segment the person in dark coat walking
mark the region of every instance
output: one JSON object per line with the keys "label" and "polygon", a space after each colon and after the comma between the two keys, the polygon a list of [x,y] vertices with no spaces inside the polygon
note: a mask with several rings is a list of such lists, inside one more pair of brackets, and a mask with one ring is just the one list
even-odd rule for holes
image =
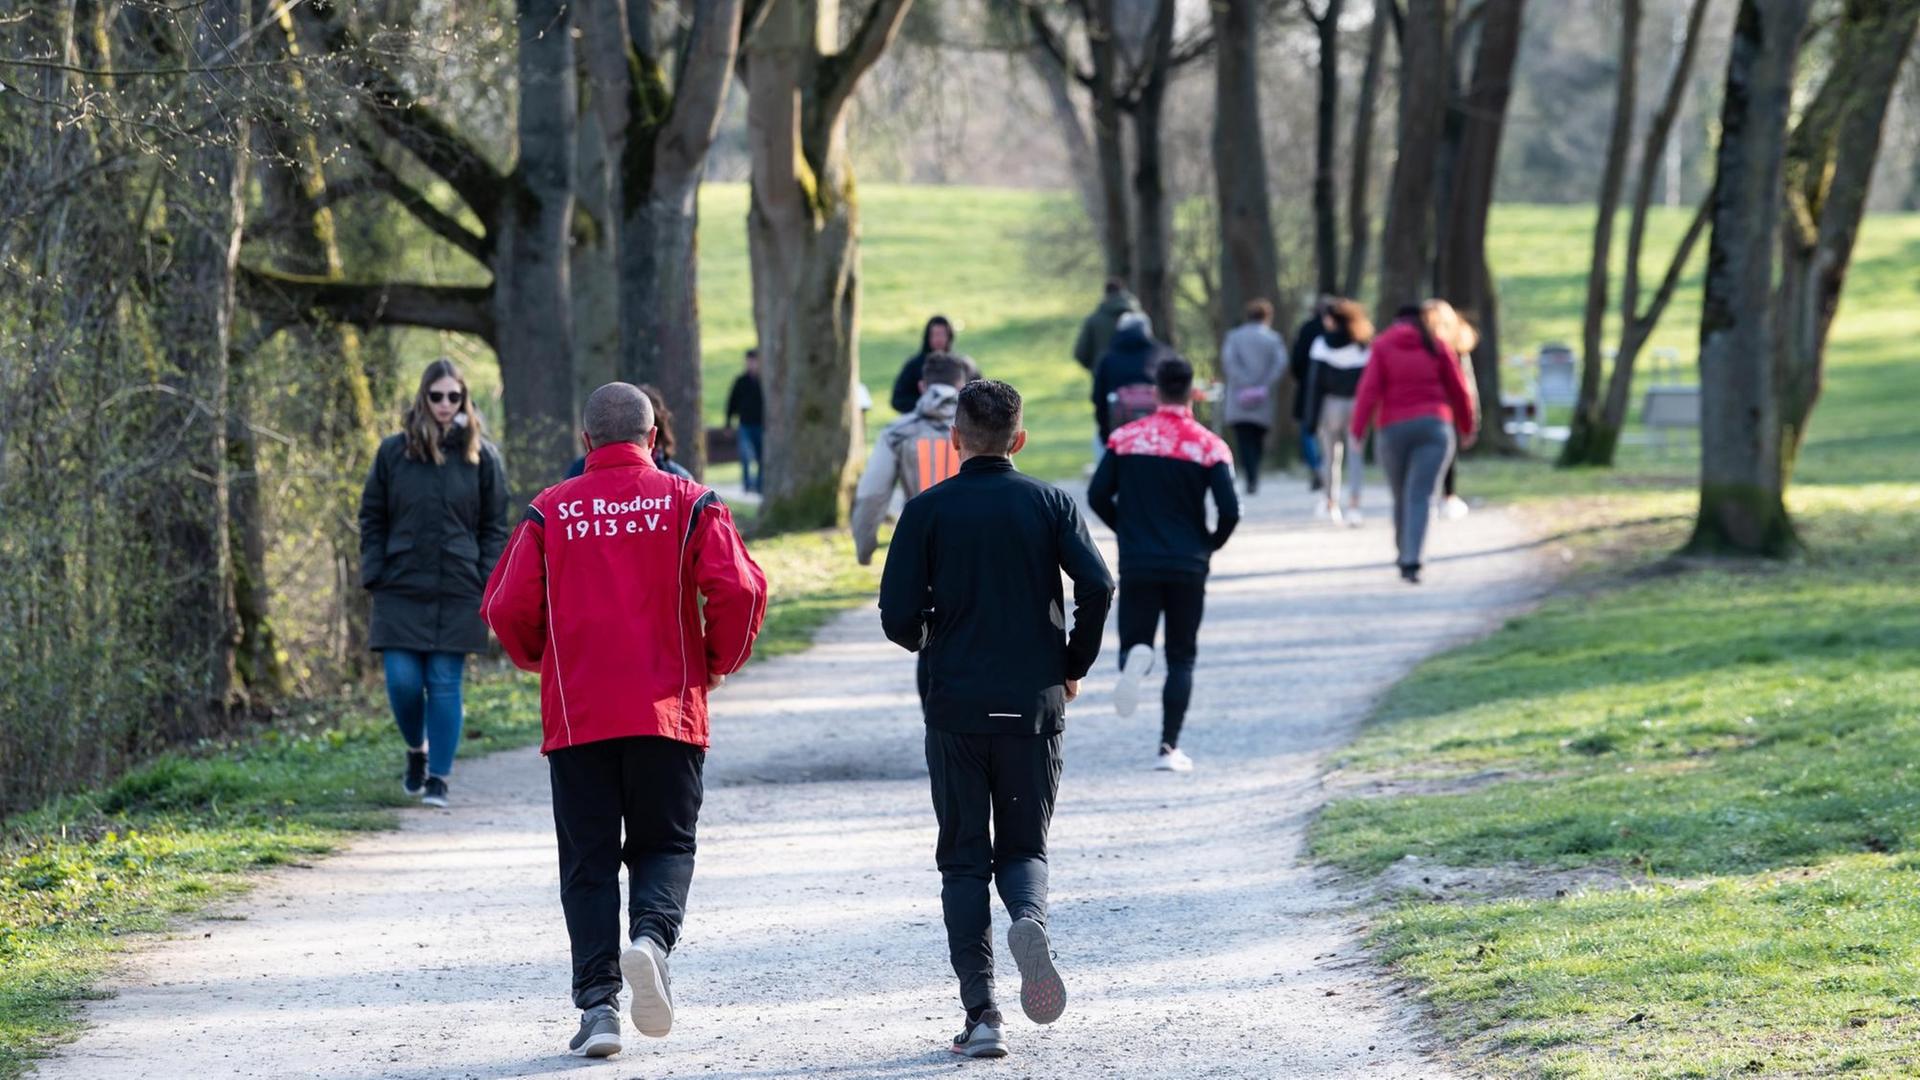
{"label": "person in dark coat walking", "polygon": [[1328,315],[1336,298],[1323,294],[1317,298],[1313,311],[1297,331],[1289,353],[1288,369],[1293,381],[1292,417],[1300,431],[1300,442],[1303,459],[1309,470],[1309,491],[1319,492],[1324,485],[1322,473],[1323,462],[1315,429],[1306,422],[1308,402],[1312,392],[1309,377],[1311,361],[1310,352],[1313,343],[1332,328]]}
{"label": "person in dark coat walking", "polygon": [[359,510],[362,585],[373,593],[369,647],[382,655],[388,698],[407,751],[403,790],[429,806],[446,807],[449,780],[463,725],[462,686],[467,654],[486,649],[489,634],[478,610],[483,588],[508,539],[507,482],[499,452],[488,440],[464,379],[450,358],[428,364],[403,421],[403,431],[382,441],[366,481]]}
{"label": "person in dark coat walking", "polygon": [[[996,886],[1012,920],[1006,941],[1021,977],[1021,1002],[1028,1019],[1046,1025],[1061,1016],[1067,994],[1051,959],[1047,933],[1048,829],[1061,775],[1064,715],[1097,655],[1115,584],[1073,499],[1062,490],[1017,472],[1011,459],[1025,444],[1020,395],[1004,382],[974,381],[960,392],[950,440],[960,460],[959,474],[929,487],[905,505],[889,550],[878,600],[883,630],[891,641],[927,658],[926,753],[938,830],[935,855],[942,877],[942,905],[952,962],[967,1020],[951,1050],[969,1057],[1002,1057],[1008,1052],[994,993],[990,890]],[[1070,631],[1061,573],[1074,582]]]}
{"label": "person in dark coat walking", "polygon": [[[1099,440],[1103,449],[1113,430],[1122,424],[1154,412],[1157,406],[1153,396],[1154,370],[1159,361],[1174,354],[1170,348],[1153,337],[1151,319],[1142,312],[1129,312],[1123,316],[1107,350],[1096,366],[1091,394]],[[1117,402],[1109,400],[1116,395],[1124,399]]]}
{"label": "person in dark coat walking", "polygon": [[951,322],[944,315],[935,315],[925,324],[920,350],[905,362],[898,373],[890,395],[890,402],[895,411],[903,416],[912,414],[916,409],[921,393],[921,384],[924,380],[924,367],[927,357],[936,353],[950,353],[961,362],[965,370],[965,382],[980,378],[979,366],[970,358],[954,350],[956,332]]}
{"label": "person in dark coat walking", "polygon": [[759,351],[755,348],[746,350],[743,371],[731,385],[725,409],[724,421],[731,428],[736,422],[743,491],[757,493],[762,472],[761,459],[764,444],[764,391],[761,379]]}

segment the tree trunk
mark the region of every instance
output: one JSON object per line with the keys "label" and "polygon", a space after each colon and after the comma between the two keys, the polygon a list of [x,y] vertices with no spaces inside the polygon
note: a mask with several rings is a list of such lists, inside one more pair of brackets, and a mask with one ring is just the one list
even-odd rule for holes
{"label": "tree trunk", "polygon": [[1172,208],[1167,198],[1162,138],[1164,103],[1170,73],[1169,60],[1173,42],[1174,0],[1159,0],[1146,45],[1148,71],[1137,103],[1130,113],[1135,139],[1135,166],[1134,184],[1136,219],[1137,290],[1143,309],[1152,321],[1156,338],[1171,345],[1176,343],[1174,274],[1171,245]]}
{"label": "tree trunk", "polygon": [[1782,168],[1796,63],[1812,0],[1742,0],[1733,35],[1725,88],[1701,326],[1701,465],[1699,513],[1687,550],[1692,553],[1785,556],[1800,546],[1783,501],[1780,409],[1773,369],[1772,267],[1782,194]]}
{"label": "tree trunk", "polygon": [[1606,433],[1602,392],[1604,361],[1601,340],[1608,305],[1611,241],[1635,117],[1641,0],[1621,0],[1621,24],[1616,83],[1616,100],[1598,196],[1583,321],[1580,387],[1569,435],[1558,462],[1563,468],[1612,460],[1617,432]]}
{"label": "tree trunk", "polygon": [[506,462],[515,497],[531,495],[563,472],[575,452],[572,372],[573,338],[568,248],[574,204],[577,101],[571,7],[565,0],[517,0],[520,156],[501,213],[492,305],[506,412]]}
{"label": "tree trunk", "polygon": [[[619,377],[622,343],[617,201],[619,178],[597,98],[611,89],[597,84],[588,65],[582,64],[583,102],[594,107],[581,109],[576,135],[577,187],[569,256],[570,301],[573,321],[573,401],[576,409],[593,390]],[[594,47],[588,42],[579,51],[586,53]]]}
{"label": "tree trunk", "polygon": [[1215,115],[1212,136],[1212,153],[1217,192],[1220,257],[1220,315],[1224,325],[1236,325],[1247,301],[1265,298],[1278,308],[1277,325],[1288,325],[1290,315],[1279,292],[1278,257],[1274,241],[1259,101],[1258,3],[1254,0],[1223,0],[1212,7],[1214,34],[1217,42]]}
{"label": "tree trunk", "polygon": [[[1313,187],[1317,290],[1323,294],[1333,294],[1339,285],[1338,214],[1335,177],[1339,110],[1339,24],[1345,0],[1328,0],[1324,12],[1314,20],[1318,46],[1318,82],[1315,159]],[[1242,47],[1220,31],[1221,20],[1216,14],[1216,40],[1220,41],[1221,54],[1219,64],[1225,65],[1227,55]],[[1252,37],[1251,24],[1245,33]],[[1250,13],[1245,21],[1254,23]]]}
{"label": "tree trunk", "polygon": [[[237,635],[229,538],[227,451],[228,352],[234,309],[234,277],[243,223],[245,179],[244,126],[221,127],[179,160],[179,174],[167,186],[164,250],[155,254],[161,270],[154,284],[156,337],[166,365],[159,381],[169,392],[155,396],[154,447],[163,454],[153,476],[154,490],[141,512],[152,545],[158,654],[172,659],[171,677],[158,696],[158,728],[165,741],[182,742],[216,733],[232,706]],[[191,45],[182,55],[214,56],[245,32],[247,17],[244,0],[208,0],[192,16]],[[190,75],[198,100],[218,100],[230,92],[216,73]]]}
{"label": "tree trunk", "polygon": [[1105,198],[1100,180],[1099,165],[1073,98],[1067,70],[1051,52],[1037,43],[1023,49],[1023,55],[1046,89],[1049,110],[1061,135],[1076,190],[1088,219],[1098,236],[1105,236]]}
{"label": "tree trunk", "polygon": [[1117,42],[1114,27],[1114,0],[1093,0],[1088,15],[1088,31],[1093,70],[1092,111],[1097,162],[1103,207],[1100,219],[1108,276],[1133,284],[1135,265],[1118,92]]}
{"label": "tree trunk", "polygon": [[1477,448],[1487,453],[1515,453],[1518,448],[1500,421],[1500,348],[1494,278],[1486,259],[1486,238],[1497,173],[1498,158],[1520,40],[1525,0],[1488,0],[1481,11],[1479,35],[1471,82],[1462,100],[1460,138],[1452,169],[1447,216],[1451,223],[1438,259],[1437,290],[1479,328],[1481,340],[1472,365],[1486,422],[1482,424]]}
{"label": "tree trunk", "polygon": [[1402,46],[1403,55],[1399,121],[1398,155],[1393,171],[1382,244],[1382,263],[1378,321],[1389,322],[1402,307],[1418,304],[1426,297],[1432,264],[1434,189],[1449,81],[1453,0],[1409,0]]}
{"label": "tree trunk", "polygon": [[817,42],[837,39],[835,6],[816,0],[785,0],[769,13],[752,40],[747,68],[749,138],[752,151],[751,200],[748,225],[756,324],[770,399],[761,525],[773,529],[832,527],[844,521],[862,437],[852,391],[857,377],[858,285],[858,221],[852,170],[846,147],[846,105],[857,82],[896,33],[907,0],[877,0],[844,51],[823,56]]}
{"label": "tree trunk", "polygon": [[1352,151],[1348,190],[1348,244],[1346,274],[1340,293],[1349,298],[1361,293],[1370,257],[1371,227],[1370,211],[1371,157],[1380,72],[1390,18],[1384,9],[1394,0],[1376,0],[1373,19],[1369,29],[1367,50],[1353,122]]}
{"label": "tree trunk", "polygon": [[235,655],[235,672],[251,698],[261,695],[279,698],[289,690],[287,675],[279,659],[280,646],[270,616],[271,592],[266,565],[267,541],[260,478],[261,464],[252,419],[255,413],[253,386],[259,376],[248,363],[258,349],[236,349],[230,354],[229,393],[226,418],[230,560],[232,564],[233,592],[239,637]]}
{"label": "tree trunk", "polygon": [[1797,124],[1785,160],[1787,198],[1783,224],[1782,275],[1775,305],[1783,483],[1790,478],[1822,383],[1825,348],[1850,261],[1880,149],[1889,103],[1920,23],[1920,4],[1895,0],[1848,0],[1842,15],[1832,64],[1824,84]]}

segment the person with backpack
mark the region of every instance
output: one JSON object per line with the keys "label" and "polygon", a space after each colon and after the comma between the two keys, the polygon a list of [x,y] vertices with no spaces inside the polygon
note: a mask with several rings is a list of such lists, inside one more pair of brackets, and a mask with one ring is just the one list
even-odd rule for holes
{"label": "person with backpack", "polygon": [[406,747],[403,792],[441,810],[449,805],[449,783],[464,722],[462,686],[468,654],[487,649],[487,628],[478,614],[482,587],[508,540],[507,481],[499,451],[489,442],[467,385],[453,361],[442,357],[427,366],[403,420],[403,430],[380,443],[364,486],[359,508],[361,584],[373,594],[368,647],[380,653],[389,703]]}
{"label": "person with backpack", "polygon": [[1153,394],[1153,372],[1155,365],[1172,352],[1153,337],[1151,319],[1144,312],[1129,312],[1121,316],[1109,347],[1096,366],[1091,394],[1099,442],[1103,448],[1112,431],[1122,424],[1153,413],[1157,407]]}
{"label": "person with backpack", "polygon": [[1247,303],[1244,322],[1226,335],[1221,345],[1220,362],[1225,384],[1225,420],[1234,433],[1247,494],[1257,493],[1263,448],[1274,419],[1277,386],[1288,369],[1288,355],[1282,340],[1272,329],[1273,306],[1262,298]]}
{"label": "person with backpack", "polygon": [[[1007,1042],[995,992],[990,893],[995,884],[1012,922],[1006,941],[1021,978],[1021,1008],[1033,1023],[1050,1024],[1065,1010],[1066,990],[1052,958],[1047,929],[1048,831],[1061,775],[1065,714],[1097,656],[1114,583],[1072,496],[1015,470],[1012,459],[1025,445],[1020,394],[1005,383],[983,380],[968,383],[958,397],[951,440],[960,471],[907,503],[897,526],[884,569],[878,605],[886,637],[929,661],[925,748],[938,830],[935,851],[949,951],[967,1018],[950,1049],[968,1057],[1005,1057]],[[1074,583],[1070,629],[1062,585],[1062,572]]]}
{"label": "person with backpack", "polygon": [[[1362,524],[1361,499],[1364,477],[1364,444],[1348,437],[1355,395],[1368,359],[1373,330],[1363,308],[1351,300],[1339,299],[1330,306],[1326,320],[1328,327],[1310,346],[1309,387],[1305,417],[1319,438],[1326,492],[1319,511],[1321,516],[1356,527]],[[1344,490],[1344,511],[1340,500]]]}
{"label": "person with backpack", "polygon": [[876,441],[855,493],[851,526],[858,563],[869,566],[878,545],[878,531],[897,487],[908,500],[958,472],[959,459],[950,442],[958,396],[966,380],[966,370],[959,358],[947,353],[933,353],[924,361],[919,397],[912,412],[885,428]]}
{"label": "person with backpack", "polygon": [[953,350],[957,335],[950,320],[942,315],[934,315],[925,324],[920,350],[905,361],[897,374],[889,399],[896,413],[906,416],[913,413],[922,392],[920,386],[924,379],[923,369],[926,359],[935,353],[948,353],[961,363],[967,374],[963,383],[979,377],[978,367],[971,359]]}
{"label": "person with backpack", "polygon": [[1075,361],[1090,373],[1094,371],[1099,360],[1105,355],[1118,326],[1119,319],[1128,313],[1141,311],[1139,303],[1120,278],[1114,277],[1105,282],[1102,299],[1082,322],[1072,350]]}
{"label": "person with backpack", "polygon": [[1354,401],[1351,438],[1355,443],[1376,427],[1379,432],[1378,449],[1392,494],[1399,573],[1405,582],[1418,585],[1431,500],[1435,487],[1458,445],[1471,446],[1476,432],[1475,411],[1458,358],[1451,345],[1434,337],[1417,305],[1401,308],[1393,325],[1376,337]]}
{"label": "person with backpack", "polygon": [[[1129,718],[1137,708],[1141,679],[1153,668],[1155,635],[1163,616],[1166,626],[1162,729],[1154,768],[1187,773],[1193,762],[1178,746],[1188,707],[1211,555],[1225,544],[1239,521],[1239,503],[1234,491],[1232,455],[1223,440],[1193,419],[1191,404],[1194,374],[1190,363],[1176,355],[1160,363],[1154,376],[1160,408],[1152,415],[1117,428],[1088,488],[1087,504],[1118,537],[1120,572],[1118,625],[1123,669],[1113,697],[1117,714]],[[1218,521],[1210,530],[1204,502],[1211,493]]]}
{"label": "person with backpack", "polygon": [[[630,1017],[643,1036],[665,1037],[674,1025],[674,1001],[666,962],[679,937],[692,877],[709,729],[708,696],[747,661],[767,611],[767,585],[724,505],[710,489],[657,467],[652,454],[657,425],[650,400],[637,386],[611,382],[590,394],[582,414],[588,465],[581,476],[548,488],[533,499],[489,580],[478,609],[516,666],[541,674],[542,753],[547,759],[559,856],[559,891],[572,953],[572,999],[582,1018],[568,1050],[579,1057],[607,1057],[622,1050],[616,1000],[624,982],[632,992]],[[621,948],[621,864],[628,868],[627,947]]]}

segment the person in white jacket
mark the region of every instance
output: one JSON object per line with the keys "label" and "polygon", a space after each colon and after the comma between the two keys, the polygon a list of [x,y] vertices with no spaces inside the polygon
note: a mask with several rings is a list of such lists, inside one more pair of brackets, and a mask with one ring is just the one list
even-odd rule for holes
{"label": "person in white jacket", "polygon": [[1271,326],[1273,311],[1268,300],[1254,299],[1245,306],[1245,321],[1226,334],[1221,347],[1220,361],[1225,383],[1224,418],[1234,434],[1236,455],[1248,495],[1257,493],[1263,447],[1274,419],[1278,385],[1287,368],[1287,347]]}
{"label": "person in white jacket", "polygon": [[950,442],[959,391],[970,368],[965,358],[942,352],[927,355],[918,385],[919,396],[912,411],[885,428],[875,440],[873,450],[856,490],[852,519],[856,555],[860,565],[869,565],[878,544],[878,530],[898,487],[908,500],[958,471],[958,457]]}

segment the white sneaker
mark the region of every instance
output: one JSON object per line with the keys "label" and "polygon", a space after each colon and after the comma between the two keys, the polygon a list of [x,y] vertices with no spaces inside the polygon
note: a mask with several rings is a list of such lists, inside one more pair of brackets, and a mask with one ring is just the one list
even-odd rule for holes
{"label": "white sneaker", "polygon": [[1462,499],[1456,495],[1447,497],[1444,501],[1442,508],[1442,516],[1448,520],[1457,520],[1467,517],[1470,511],[1469,505]]}
{"label": "white sneaker", "polygon": [[1160,771],[1191,772],[1194,766],[1192,761],[1181,749],[1165,746],[1163,743],[1158,752],[1154,768]]}
{"label": "white sneaker", "polygon": [[1138,644],[1128,649],[1123,661],[1121,674],[1113,694],[1113,701],[1116,714],[1122,717],[1131,717],[1138,709],[1141,681],[1152,669],[1155,655],[1152,645]]}
{"label": "white sneaker", "polygon": [[1356,505],[1346,509],[1344,513],[1344,521],[1347,526],[1357,528],[1364,524],[1364,515],[1360,507]]}
{"label": "white sneaker", "polygon": [[1341,509],[1336,505],[1326,505],[1324,516],[1333,524],[1337,525],[1342,524],[1345,518]]}
{"label": "white sneaker", "polygon": [[619,958],[622,975],[632,995],[630,1014],[635,1025],[642,1034],[654,1038],[664,1037],[670,1033],[673,1020],[673,1008],[665,952],[652,938],[643,936],[629,945]]}

